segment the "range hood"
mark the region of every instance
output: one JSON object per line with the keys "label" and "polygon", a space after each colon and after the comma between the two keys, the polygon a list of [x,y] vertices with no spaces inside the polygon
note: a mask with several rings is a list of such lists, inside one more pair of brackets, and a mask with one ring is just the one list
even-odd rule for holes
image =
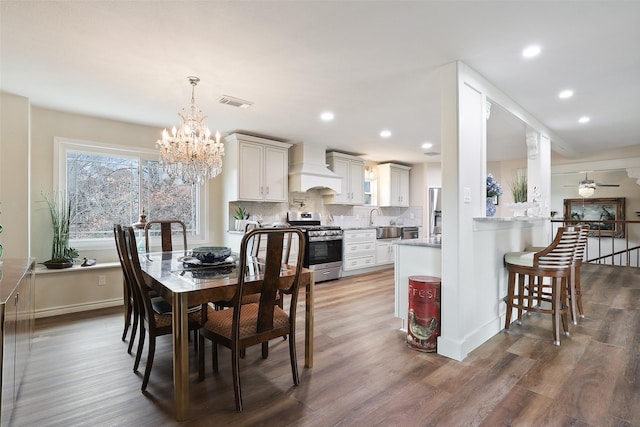
{"label": "range hood", "polygon": [[305,192],[310,189],[315,188],[328,188],[338,193],[342,193],[342,178],[327,168],[326,162],[326,147],[316,145],[309,143],[298,143],[293,146],[293,153],[289,176],[289,190],[292,192]]}

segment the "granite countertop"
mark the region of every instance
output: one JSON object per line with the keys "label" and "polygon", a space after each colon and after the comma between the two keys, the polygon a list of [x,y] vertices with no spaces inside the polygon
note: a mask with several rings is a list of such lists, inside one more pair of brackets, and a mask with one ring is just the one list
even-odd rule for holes
{"label": "granite countertop", "polygon": [[361,230],[372,229],[376,229],[376,226],[339,226],[344,230]]}
{"label": "granite countertop", "polygon": [[431,247],[439,249],[441,248],[441,243],[436,243],[432,240],[427,238],[420,238],[416,239],[406,239],[394,241],[394,245],[414,246]]}

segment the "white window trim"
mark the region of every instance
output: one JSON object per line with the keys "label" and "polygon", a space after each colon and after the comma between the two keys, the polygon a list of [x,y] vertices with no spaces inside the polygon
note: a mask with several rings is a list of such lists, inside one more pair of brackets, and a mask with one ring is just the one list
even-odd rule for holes
{"label": "white window trim", "polygon": [[[135,157],[145,160],[157,160],[159,155],[157,150],[98,142],[61,137],[54,137],[53,150],[53,188],[67,193],[66,178],[66,153],[70,150],[87,150],[109,154]],[[209,228],[208,213],[208,181],[200,186],[199,198],[196,202],[200,221],[200,234],[187,237],[190,248],[205,243]],[[113,239],[70,239],[70,246],[79,250],[101,250],[113,247]],[[175,250],[182,249],[182,238],[174,238],[173,245]],[[159,246],[160,238],[151,240],[151,246]]]}

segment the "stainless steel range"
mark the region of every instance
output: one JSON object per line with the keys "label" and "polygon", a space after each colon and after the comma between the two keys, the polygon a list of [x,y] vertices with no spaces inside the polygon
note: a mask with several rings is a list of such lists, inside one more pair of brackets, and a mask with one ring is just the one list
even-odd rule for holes
{"label": "stainless steel range", "polygon": [[304,259],[304,267],[315,270],[315,283],[336,279],[340,277],[342,265],[342,245],[343,233],[341,228],[336,226],[325,226],[321,225],[321,218],[319,213],[311,212],[297,212],[291,211],[287,213],[287,220],[290,226],[300,228],[305,235],[306,241]]}

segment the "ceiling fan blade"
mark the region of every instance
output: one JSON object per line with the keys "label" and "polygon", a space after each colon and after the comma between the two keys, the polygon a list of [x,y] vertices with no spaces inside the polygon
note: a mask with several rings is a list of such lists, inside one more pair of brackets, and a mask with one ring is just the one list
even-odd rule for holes
{"label": "ceiling fan blade", "polygon": [[605,184],[597,183],[595,184],[599,187],[618,187],[621,185],[617,184]]}

